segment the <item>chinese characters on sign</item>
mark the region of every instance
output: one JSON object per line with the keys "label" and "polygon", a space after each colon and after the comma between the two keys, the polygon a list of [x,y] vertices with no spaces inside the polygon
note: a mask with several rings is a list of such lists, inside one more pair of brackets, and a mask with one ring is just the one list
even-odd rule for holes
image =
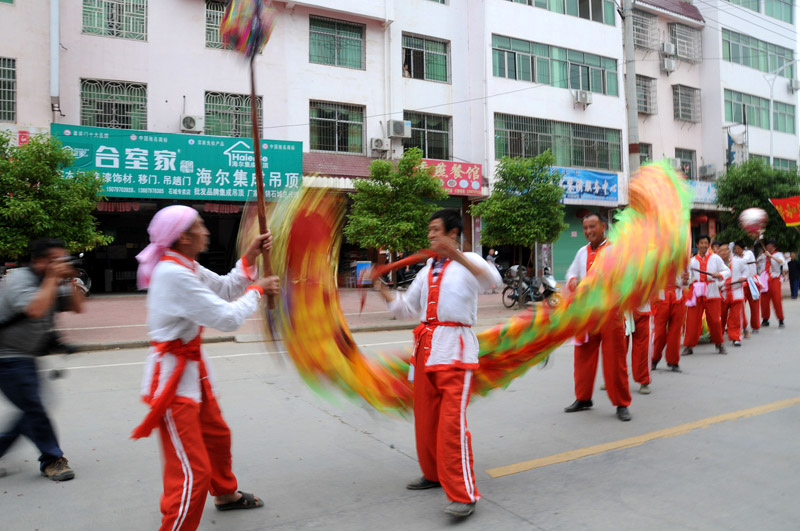
{"label": "chinese characters on sign", "polygon": [[482,168],[481,164],[466,163],[450,161],[423,159],[420,166],[424,168],[431,167],[434,169],[433,176],[441,181],[446,192],[450,195],[465,195],[482,196],[481,190]]}
{"label": "chinese characters on sign", "polygon": [[789,226],[796,226],[800,225],[800,195],[787,198],[779,199],[768,199],[776,209],[788,227]]}
{"label": "chinese characters on sign", "polygon": [[[212,199],[216,201],[244,201],[255,196],[255,160],[251,140],[236,138],[150,132],[52,124],[51,131],[75,157],[74,165],[63,173],[68,179],[77,171],[97,171],[106,182],[103,193],[108,197],[198,199]],[[277,198],[299,191],[302,183],[302,146],[300,142],[277,141],[261,139],[265,194],[267,198]]]}
{"label": "chinese characters on sign", "polygon": [[555,167],[552,169],[563,174],[560,184],[564,191],[563,200],[569,200],[591,201],[618,204],[618,176],[614,173],[577,169]]}

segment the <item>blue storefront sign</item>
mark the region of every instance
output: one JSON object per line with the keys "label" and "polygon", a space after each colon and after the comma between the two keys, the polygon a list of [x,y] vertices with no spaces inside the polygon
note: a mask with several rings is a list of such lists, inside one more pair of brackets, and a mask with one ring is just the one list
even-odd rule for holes
{"label": "blue storefront sign", "polygon": [[688,182],[694,192],[694,203],[697,204],[710,204],[708,205],[716,204],[717,200],[716,185],[711,182],[689,180]]}
{"label": "blue storefront sign", "polygon": [[565,191],[561,202],[575,204],[601,204],[618,205],[618,177],[615,173],[581,169],[554,167],[553,169],[563,174],[560,184]]}

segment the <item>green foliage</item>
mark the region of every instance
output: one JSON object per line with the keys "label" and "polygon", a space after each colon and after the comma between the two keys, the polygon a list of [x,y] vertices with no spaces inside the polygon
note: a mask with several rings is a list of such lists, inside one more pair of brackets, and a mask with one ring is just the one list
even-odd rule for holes
{"label": "green foliage", "polygon": [[733,212],[721,212],[720,221],[726,226],[716,239],[726,242],[742,239],[751,240],[740,227],[738,221],[739,213],[748,208],[757,207],[766,211],[770,215],[765,234],[766,240],[776,240],[779,250],[789,251],[800,248],[800,234],[792,228],[787,227],[777,211],[769,202],[768,198],[783,198],[800,195],[800,176],[797,172],[771,168],[761,160],[752,159],[742,164],[731,168],[716,181],[718,204],[731,209]]}
{"label": "green foliage", "polygon": [[433,168],[421,169],[422,152],[416,147],[405,152],[395,168],[392,162],[387,160],[376,160],[370,166],[370,178],[354,182],[355,193],[350,194],[353,203],[344,232],[347,241],[363,248],[383,248],[394,252],[427,248],[427,229],[429,217],[437,207],[425,198],[435,201],[445,199],[447,195],[438,180],[432,177]]}
{"label": "green foliage", "polygon": [[564,221],[564,206],[560,202],[564,192],[560,185],[561,175],[551,169],[556,160],[549,150],[539,156],[531,158],[514,158],[504,157],[497,166],[497,181],[490,197],[485,201],[472,207],[471,211],[473,216],[479,216],[483,219],[482,241],[489,245],[520,245],[532,248],[535,243],[553,243],[567,227]]}
{"label": "green foliage", "polygon": [[72,163],[73,157],[71,153],[63,149],[58,141],[45,134],[31,136],[29,143],[17,147],[12,144],[11,135],[7,132],[0,132],[0,256],[16,258],[26,254],[29,241],[44,237],[58,238],[64,240],[70,252],[86,251],[111,242],[112,238],[104,235],[97,230],[97,222],[92,215],[104,182],[96,173],[78,172],[70,179],[64,177],[62,171]]}

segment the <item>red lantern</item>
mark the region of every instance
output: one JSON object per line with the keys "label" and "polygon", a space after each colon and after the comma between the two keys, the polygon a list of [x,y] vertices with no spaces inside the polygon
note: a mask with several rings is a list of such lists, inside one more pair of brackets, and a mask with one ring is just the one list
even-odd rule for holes
{"label": "red lantern", "polygon": [[708,216],[704,214],[702,214],[694,217],[694,221],[698,224],[702,224],[707,222],[708,220]]}

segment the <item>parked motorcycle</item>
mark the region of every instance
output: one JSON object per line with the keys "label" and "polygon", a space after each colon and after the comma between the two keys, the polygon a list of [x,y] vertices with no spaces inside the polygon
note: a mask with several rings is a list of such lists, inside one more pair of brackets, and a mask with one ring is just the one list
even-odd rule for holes
{"label": "parked motorcycle", "polygon": [[[519,301],[521,307],[529,301],[537,302],[546,301],[550,307],[556,307],[561,301],[560,289],[549,267],[545,267],[542,277],[526,277],[527,269],[523,266],[514,266],[509,268],[504,277],[505,288],[502,293],[502,302],[505,307],[510,308]],[[518,281],[521,267],[522,278],[521,287]]]}
{"label": "parked motorcycle", "polygon": [[561,301],[560,289],[549,267],[545,267],[542,276],[534,278],[532,282],[531,293],[531,297],[534,302],[545,301],[552,307],[556,307]]}

